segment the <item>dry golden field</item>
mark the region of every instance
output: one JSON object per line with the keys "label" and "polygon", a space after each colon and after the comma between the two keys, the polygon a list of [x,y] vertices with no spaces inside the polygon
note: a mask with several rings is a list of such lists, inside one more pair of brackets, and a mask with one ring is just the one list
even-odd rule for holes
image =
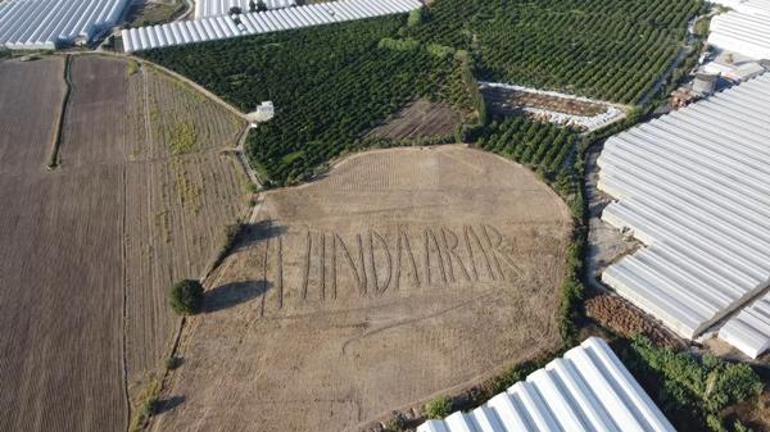
{"label": "dry golden field", "polygon": [[45,169],[65,89],[63,57],[51,57],[27,63],[0,61],[0,186],[0,197],[7,205],[0,207],[0,378],[2,384],[0,426],[1,431],[47,430],[78,431],[125,430],[129,417],[129,393],[160,363],[177,326],[165,299],[170,282],[183,277],[198,277],[222,241],[223,227],[241,216],[246,207],[243,197],[243,177],[235,160],[218,152],[221,148],[233,145],[242,123],[227,111],[159,73],[120,60],[94,56],[73,56],[70,73],[71,91],[62,125],[58,167],[51,171]]}
{"label": "dry golden field", "polygon": [[462,146],[443,146],[430,148],[404,148],[366,152],[340,161],[325,178],[300,187],[267,192],[263,197],[257,219],[216,272],[208,279],[204,313],[187,321],[178,352],[185,362],[171,377],[162,399],[175,402],[154,419],[153,431],[353,431],[390,413],[476,382],[505,368],[561,346],[556,317],[572,218],[563,202],[529,170],[496,156]]}

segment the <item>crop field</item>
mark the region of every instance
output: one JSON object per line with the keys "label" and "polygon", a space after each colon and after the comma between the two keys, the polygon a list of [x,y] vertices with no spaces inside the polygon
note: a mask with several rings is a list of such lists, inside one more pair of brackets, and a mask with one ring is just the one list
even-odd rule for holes
{"label": "crop field", "polygon": [[443,103],[433,103],[423,98],[409,105],[394,115],[382,125],[372,130],[367,136],[401,141],[406,140],[425,140],[452,137],[456,129],[462,122],[462,115],[454,110],[450,105]]}
{"label": "crop field", "polygon": [[[411,141],[379,136],[382,124],[402,114],[421,116],[408,110],[415,100],[423,99],[448,106],[461,114],[460,123],[471,128],[484,119],[474,96],[475,79],[519,85],[629,104],[642,102],[683,48],[688,20],[698,14],[701,1],[633,2],[622,0],[555,0],[539,1],[438,0],[432,3],[417,21],[404,15],[149,51],[139,54],[192,79],[247,112],[263,101],[272,100],[276,107],[276,117],[250,134],[247,145],[250,161],[269,187],[299,184],[323,172],[329,162],[344,154],[373,147],[402,145]],[[546,141],[519,132],[543,128],[527,125],[523,128],[492,129],[459,137],[467,143],[483,137],[484,147],[504,133],[507,141],[493,143],[494,148],[508,148],[503,153],[531,166],[543,167],[547,175],[557,175],[571,159],[573,139],[565,139],[544,147]],[[527,102],[579,113],[592,113],[597,108],[541,98]],[[407,136],[412,123],[405,119],[384,135]]]}
{"label": "crop field", "polygon": [[95,56],[73,56],[70,68],[71,91],[62,125],[58,167],[51,171],[45,169],[65,88],[63,58],[47,58],[30,63],[0,62],[0,129],[7,132],[0,137],[0,198],[11,204],[0,209],[0,245],[0,322],[4,330],[0,335],[2,399],[5,414],[0,417],[0,430],[113,430],[125,428],[129,414],[128,393],[135,394],[135,384],[161,363],[175,326],[165,297],[169,284],[179,277],[198,277],[221,243],[225,224],[234,222],[244,209],[241,173],[235,160],[219,155],[219,148],[232,146],[242,124],[227,111],[154,71],[141,69],[124,61]]}
{"label": "crop field", "polygon": [[480,78],[486,81],[502,82],[625,103],[637,103],[672,64],[684,42],[688,22],[701,8],[702,2],[693,0],[649,1],[632,2],[625,0],[545,0],[535,2],[520,0],[437,0],[431,6],[424,24],[407,29],[406,36],[422,41],[472,51],[480,57]]}
{"label": "crop field", "polygon": [[560,198],[527,169],[494,155],[462,146],[387,149],[361,153],[338,162],[324,179],[298,187],[271,191],[264,194],[257,221],[208,281],[203,314],[188,321],[179,348],[185,364],[174,372],[162,399],[182,402],[156,417],[153,430],[353,431],[402,407],[412,406],[454,388],[462,388],[510,366],[560,347],[558,311],[571,227],[570,211]]}
{"label": "crop field", "polygon": [[193,80],[247,112],[252,111],[261,101],[272,100],[276,107],[276,116],[269,122],[254,130],[249,136],[248,147],[251,162],[270,183],[278,186],[300,183],[312,176],[316,168],[344,153],[370,147],[365,135],[418,98],[444,102],[460,112],[468,112],[468,90],[461,73],[460,64],[451,54],[432,52],[427,47],[397,40],[399,29],[405,25],[406,18],[402,15],[207,43],[147,51],[139,54]]}

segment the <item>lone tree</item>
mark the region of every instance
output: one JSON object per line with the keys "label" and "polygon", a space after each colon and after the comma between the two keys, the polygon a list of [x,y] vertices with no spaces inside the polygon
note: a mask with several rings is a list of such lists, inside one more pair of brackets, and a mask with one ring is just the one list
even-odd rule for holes
{"label": "lone tree", "polygon": [[203,297],[203,288],[199,281],[187,279],[176,283],[171,289],[169,299],[172,309],[180,315],[190,315],[198,313],[201,308]]}

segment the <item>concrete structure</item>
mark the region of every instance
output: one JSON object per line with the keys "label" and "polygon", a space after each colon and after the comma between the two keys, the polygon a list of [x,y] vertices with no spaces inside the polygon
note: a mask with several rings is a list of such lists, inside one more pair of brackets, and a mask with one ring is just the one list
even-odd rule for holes
{"label": "concrete structure", "polygon": [[567,431],[571,432],[594,431],[674,431],[673,427],[608,346],[602,339],[591,337],[581,344],[527,377],[526,381],[520,382],[494,397],[486,404],[468,413],[457,412],[442,420],[429,420],[417,428],[417,432],[490,432]]}
{"label": "concrete structure", "polygon": [[770,0],[751,0],[745,1],[731,0],[717,2],[735,10],[714,17],[711,22],[708,43],[720,49],[738,53],[754,59],[770,59]]}
{"label": "concrete structure", "polygon": [[685,338],[692,339],[732,311],[744,306],[770,284],[770,122],[770,74],[766,74],[668,115],[631,129],[608,140],[597,162],[601,169],[598,187],[619,200],[607,206],[601,216],[604,221],[632,235],[648,246],[608,267],[602,275],[602,280],[623,296]]}
{"label": "concrete structure", "polygon": [[752,79],[764,73],[766,70],[763,66],[756,62],[751,61],[747,62],[731,63],[725,63],[722,56],[719,59],[705,64],[702,68],[703,72],[711,74],[717,74],[733,82],[738,83]]}
{"label": "concrete structure", "polygon": [[205,18],[198,20],[177,22],[153,26],[123,30],[122,34],[124,49],[127,53],[157,48],[274,32],[388,15],[408,12],[423,6],[420,0],[342,0],[333,2],[288,8],[256,13],[244,13],[233,17],[223,16]]}
{"label": "concrete structure", "polygon": [[[251,12],[251,3],[258,4],[260,0],[197,0],[195,7],[195,18],[197,19],[215,16],[229,15],[232,7],[236,7],[240,8],[242,14]],[[296,0],[262,0],[265,7],[269,10],[280,9],[290,7],[296,5]]]}
{"label": "concrete structure", "polygon": [[263,101],[256,109],[256,110],[248,114],[247,115],[247,120],[251,123],[252,127],[256,127],[256,123],[265,122],[271,120],[274,116],[275,111],[274,106],[272,101]]}
{"label": "concrete structure", "polygon": [[52,49],[75,44],[75,42],[88,43],[104,32],[109,30],[117,24],[129,2],[128,0],[8,0],[0,4],[0,44],[10,49],[19,50]]}
{"label": "concrete structure", "polygon": [[697,93],[702,96],[710,95],[715,92],[719,76],[715,74],[710,74],[702,72],[698,72],[695,76],[693,83],[693,91]]}

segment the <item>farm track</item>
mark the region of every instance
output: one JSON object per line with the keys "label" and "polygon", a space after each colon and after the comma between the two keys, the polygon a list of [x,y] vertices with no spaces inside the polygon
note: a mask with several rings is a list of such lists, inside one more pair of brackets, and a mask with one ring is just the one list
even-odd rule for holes
{"label": "farm track", "polygon": [[[64,57],[54,56],[28,63],[0,62],[0,178],[0,198],[15,205],[0,209],[0,243],[6,245],[0,252],[0,304],[0,350],[2,354],[0,406],[12,414],[0,416],[0,430],[121,430],[127,427],[135,397],[174,343],[175,322],[166,305],[166,291],[171,281],[202,272],[221,242],[224,227],[243,213],[243,176],[235,158],[220,155],[221,148],[232,148],[244,122],[222,107],[152,68],[132,75],[124,58],[75,54],[71,58],[71,92],[64,115],[57,113],[64,98]],[[46,171],[57,114],[62,117],[58,170]]]}

